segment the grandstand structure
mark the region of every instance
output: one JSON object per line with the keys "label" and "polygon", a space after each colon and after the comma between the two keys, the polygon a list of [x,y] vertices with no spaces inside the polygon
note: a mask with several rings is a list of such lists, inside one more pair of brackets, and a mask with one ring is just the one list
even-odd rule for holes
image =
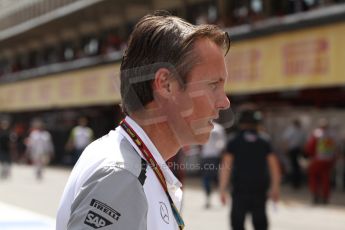
{"label": "grandstand structure", "polygon": [[[116,125],[121,116],[119,88],[119,66],[128,37],[136,21],[145,14],[158,10],[164,9],[193,23],[212,23],[220,25],[230,34],[232,45],[227,60],[229,77],[226,88],[233,106],[245,102],[257,103],[266,109],[267,116],[271,118],[272,131],[278,133],[283,128],[276,124],[281,119],[301,114],[313,116],[322,108],[326,116],[339,117],[343,116],[342,110],[345,106],[345,78],[344,74],[345,56],[345,0],[281,0],[240,0],[236,1],[218,0],[0,0],[0,116],[10,117],[13,123],[20,122],[28,127],[30,120],[36,117],[43,117],[53,134],[57,148],[64,145],[67,134],[76,118],[81,115],[88,116],[97,136],[101,136]],[[58,156],[56,160],[60,162],[64,156]],[[332,111],[324,110],[331,107]],[[63,154],[63,149],[57,150]]]}

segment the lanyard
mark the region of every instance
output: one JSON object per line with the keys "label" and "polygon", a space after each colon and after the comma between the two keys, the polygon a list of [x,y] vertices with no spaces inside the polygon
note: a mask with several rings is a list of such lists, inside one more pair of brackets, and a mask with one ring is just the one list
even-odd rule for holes
{"label": "lanyard", "polygon": [[183,230],[184,226],[184,222],[171,197],[168,191],[165,178],[162,172],[160,167],[147,147],[141,139],[132,128],[124,119],[120,123],[121,127],[124,129],[134,142],[140,150],[148,163],[155,173],[158,179],[168,198],[172,211],[180,230]]}

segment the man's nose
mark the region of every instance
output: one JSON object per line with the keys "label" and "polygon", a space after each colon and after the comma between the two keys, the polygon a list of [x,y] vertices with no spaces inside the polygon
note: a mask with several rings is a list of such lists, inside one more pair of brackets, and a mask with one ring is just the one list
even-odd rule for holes
{"label": "man's nose", "polygon": [[222,109],[220,110],[225,110],[229,108],[230,106],[230,101],[226,94],[224,93],[221,97],[218,102],[217,108]]}

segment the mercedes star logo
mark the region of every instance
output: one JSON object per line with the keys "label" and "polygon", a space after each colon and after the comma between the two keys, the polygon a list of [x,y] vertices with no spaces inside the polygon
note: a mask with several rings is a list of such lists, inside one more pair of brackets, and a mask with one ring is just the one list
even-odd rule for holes
{"label": "mercedes star logo", "polygon": [[159,201],[160,205],[160,214],[163,220],[166,224],[169,224],[169,215],[167,206],[164,204],[166,203],[160,202]]}

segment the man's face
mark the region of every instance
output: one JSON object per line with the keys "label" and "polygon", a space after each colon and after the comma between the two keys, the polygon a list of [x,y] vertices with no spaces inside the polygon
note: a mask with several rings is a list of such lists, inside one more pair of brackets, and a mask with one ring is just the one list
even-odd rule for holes
{"label": "man's face", "polygon": [[213,126],[212,121],[218,117],[220,110],[229,108],[230,103],[224,91],[224,87],[227,76],[227,72],[222,50],[218,46],[208,39],[201,39],[196,42],[194,50],[198,57],[198,62],[191,71],[187,78],[187,84],[185,90],[179,88],[174,95],[172,104],[168,114],[170,118],[170,125],[173,130],[176,137],[181,146],[192,144],[204,144],[208,139]]}

